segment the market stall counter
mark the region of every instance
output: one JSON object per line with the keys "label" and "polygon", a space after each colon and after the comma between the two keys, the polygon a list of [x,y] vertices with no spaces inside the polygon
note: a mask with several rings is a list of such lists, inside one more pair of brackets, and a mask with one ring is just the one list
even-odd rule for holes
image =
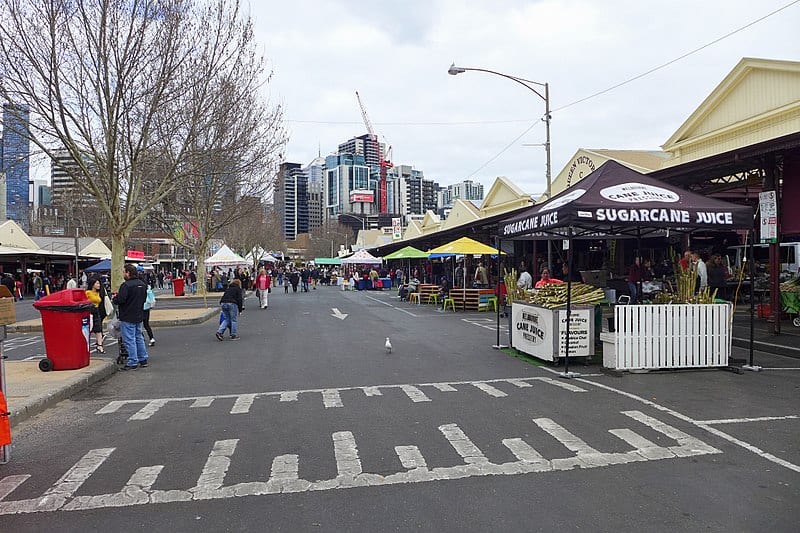
{"label": "market stall counter", "polygon": [[[567,312],[564,307],[551,309],[517,301],[512,303],[511,322],[512,332],[511,337],[513,347],[520,351],[546,361],[558,362],[559,358],[565,353],[566,325]],[[569,357],[590,357],[594,355],[595,339],[595,305],[572,306],[570,320]]]}

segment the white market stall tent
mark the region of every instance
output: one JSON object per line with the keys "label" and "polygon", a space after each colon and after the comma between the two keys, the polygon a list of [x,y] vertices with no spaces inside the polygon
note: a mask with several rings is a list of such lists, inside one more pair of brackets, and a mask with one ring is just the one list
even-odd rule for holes
{"label": "white market stall tent", "polygon": [[226,245],[223,245],[218,251],[205,261],[206,267],[224,267],[247,266],[252,265],[247,260],[234,252]]}
{"label": "white market stall tent", "polygon": [[383,263],[381,258],[377,258],[369,253],[364,249],[362,249],[357,251],[349,257],[344,258],[340,259],[342,264],[370,264],[374,265]]}

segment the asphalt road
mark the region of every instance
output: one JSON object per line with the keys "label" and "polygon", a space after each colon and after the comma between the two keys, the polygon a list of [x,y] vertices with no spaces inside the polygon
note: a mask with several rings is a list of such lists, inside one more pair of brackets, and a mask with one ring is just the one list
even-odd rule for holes
{"label": "asphalt road", "polygon": [[[445,313],[397,302],[392,293],[349,293],[323,288],[303,295],[272,291],[269,310],[258,310],[252,297],[241,321],[241,340],[218,342],[213,335],[213,324],[161,330],[147,369],[121,373],[16,428],[13,462],[0,468],[0,529],[7,531],[499,531],[796,531],[800,510],[800,371],[786,370],[739,375],[720,371],[608,376],[584,366],[584,377],[564,381],[554,369],[532,365],[490,348],[495,339],[494,316],[483,313]],[[391,354],[383,348],[387,335],[393,346]]]}

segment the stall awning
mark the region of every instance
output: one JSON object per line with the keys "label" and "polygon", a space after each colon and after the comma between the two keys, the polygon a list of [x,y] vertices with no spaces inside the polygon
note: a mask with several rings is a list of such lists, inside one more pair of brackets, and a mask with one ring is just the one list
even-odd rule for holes
{"label": "stall awning", "polygon": [[549,200],[499,223],[498,232],[501,239],[530,239],[565,238],[567,229],[571,227],[576,238],[595,238],[649,236],[663,233],[668,230],[682,232],[704,229],[719,231],[752,228],[753,212],[750,207],[730,203],[696,194],[656,180],[610,160],[577,184]]}

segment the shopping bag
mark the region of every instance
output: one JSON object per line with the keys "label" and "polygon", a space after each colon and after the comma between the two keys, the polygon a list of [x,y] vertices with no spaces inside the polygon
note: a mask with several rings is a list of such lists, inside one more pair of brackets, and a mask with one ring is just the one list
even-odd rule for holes
{"label": "shopping bag", "polygon": [[113,304],[110,298],[106,295],[103,300],[103,304],[106,316],[110,316],[113,314],[114,310]]}

